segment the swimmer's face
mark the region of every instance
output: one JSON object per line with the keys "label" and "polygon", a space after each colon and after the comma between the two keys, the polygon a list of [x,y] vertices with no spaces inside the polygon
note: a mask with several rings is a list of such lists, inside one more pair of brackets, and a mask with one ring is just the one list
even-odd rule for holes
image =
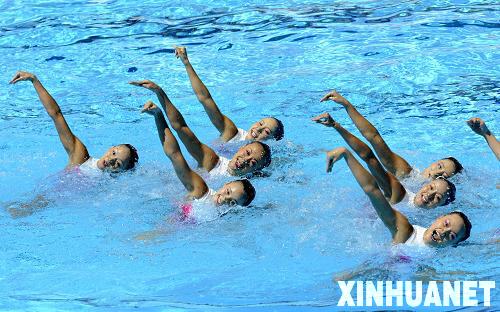
{"label": "swimmer's face", "polygon": [[228,205],[232,206],[237,205],[243,206],[247,199],[247,195],[244,189],[243,183],[238,181],[233,181],[228,183],[227,183],[220,189],[216,193],[213,197],[214,203],[218,206],[224,205]]}
{"label": "swimmer's face", "polygon": [[425,232],[423,237],[425,244],[434,247],[444,247],[458,244],[464,236],[466,231],[465,225],[464,221],[460,215],[453,213],[438,218],[434,222]]}
{"label": "swimmer's face", "polygon": [[102,170],[105,170],[113,172],[117,172],[125,170],[131,160],[131,151],[127,146],[123,145],[118,145],[112,147],[106,151],[106,153],[99,159],[97,163],[97,167]]}
{"label": "swimmer's face", "polygon": [[260,170],[264,168],[265,162],[264,155],[265,151],[261,144],[254,142],[246,145],[240,148],[229,162],[229,168],[234,175],[243,175],[254,172]]}
{"label": "swimmer's face", "polygon": [[427,168],[423,171],[422,175],[427,178],[432,179],[434,179],[440,176],[442,176],[446,178],[448,178],[456,174],[457,169],[453,161],[452,161],[448,159],[442,159],[433,163]]}
{"label": "swimmer's face", "polygon": [[278,122],[273,118],[268,117],[262,119],[251,126],[246,137],[247,140],[263,141],[274,138],[274,135],[278,128]]}
{"label": "swimmer's face", "polygon": [[449,195],[449,188],[448,184],[445,180],[439,179],[430,182],[423,186],[416,194],[414,200],[414,204],[419,207],[428,208],[434,208],[443,205],[446,201]]}

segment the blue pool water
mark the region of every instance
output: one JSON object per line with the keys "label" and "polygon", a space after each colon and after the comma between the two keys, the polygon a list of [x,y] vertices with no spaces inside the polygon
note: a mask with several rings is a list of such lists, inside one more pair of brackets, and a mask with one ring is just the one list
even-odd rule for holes
{"label": "blue pool water", "polygon": [[[369,280],[499,280],[499,164],[483,140],[465,125],[466,118],[482,116],[492,131],[500,134],[499,4],[495,1],[346,1],[168,1],[49,1],[24,2],[7,0],[0,3],[0,51],[3,60],[0,75],[0,227],[0,310],[132,310],[139,308],[151,311],[195,309],[206,310],[248,309],[279,310],[335,309],[340,294],[333,277]],[[172,56],[172,45],[187,45],[191,61],[223,111],[244,129],[268,114],[281,118],[285,125],[285,140],[273,145],[274,157],[270,177],[253,180],[258,192],[254,206],[199,225],[165,222],[175,213],[182,189],[158,143],[153,121],[139,114],[139,108],[153,94],[127,85],[128,80],[151,79],[162,85],[199,137],[209,144],[218,136],[192,92],[182,64]],[[318,103],[322,95],[334,87],[345,95],[377,126],[392,148],[421,170],[435,159],[452,155],[460,160],[468,172],[457,181],[457,202],[427,212],[403,206],[412,223],[427,226],[437,216],[457,208],[469,214],[474,227],[468,243],[460,247],[418,253],[390,247],[390,237],[343,162],[336,164],[332,174],[325,174],[324,151],[345,144],[333,130],[310,123],[309,118],[328,110],[343,126],[357,133],[345,113],[333,103]],[[92,156],[98,157],[112,144],[131,142],[140,152],[140,167],[133,173],[80,181],[61,174],[67,159],[53,126],[29,83],[6,84],[18,69],[34,72],[58,101],[73,131],[85,142]],[[39,193],[51,198],[52,204],[28,217],[12,218],[4,207],[10,201],[28,201]],[[395,253],[410,253],[411,262],[398,262]],[[145,240],[146,233],[159,229],[165,234]],[[493,305],[500,306],[498,292],[493,292]],[[212,187],[220,186],[224,180],[210,179]]]}

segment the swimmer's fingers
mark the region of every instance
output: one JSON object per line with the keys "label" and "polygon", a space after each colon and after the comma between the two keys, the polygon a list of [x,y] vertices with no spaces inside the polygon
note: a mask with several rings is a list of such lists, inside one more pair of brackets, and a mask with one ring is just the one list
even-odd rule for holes
{"label": "swimmer's fingers", "polygon": [[9,83],[12,84],[16,83],[16,82],[20,81],[20,73],[18,73],[20,72],[16,73],[14,77],[13,77]]}
{"label": "swimmer's fingers", "polygon": [[322,102],[329,100],[337,101],[339,96],[341,97],[337,92],[336,90],[333,90],[329,92],[319,101]]}
{"label": "swimmer's fingers", "polygon": [[12,84],[14,84],[20,81],[24,81],[28,80],[33,81],[35,77],[36,76],[28,72],[18,71],[14,76],[9,83]]}
{"label": "swimmer's fingers", "polygon": [[475,126],[480,120],[480,118],[474,117],[475,118],[470,118],[472,119],[467,120],[467,124],[471,127]]}
{"label": "swimmer's fingers", "polygon": [[326,170],[328,174],[329,173],[332,171],[333,164],[335,163],[336,159],[335,150],[333,150],[326,153],[327,158],[326,161],[327,166]]}
{"label": "swimmer's fingers", "polygon": [[331,92],[328,93],[324,96],[321,98],[320,102],[323,102],[331,99]]}
{"label": "swimmer's fingers", "polygon": [[327,152],[327,172],[331,172],[333,164],[337,162],[340,159],[344,157],[347,151],[345,147],[339,147]]}
{"label": "swimmer's fingers", "polygon": [[173,48],[174,46],[176,56],[187,56],[187,51],[185,46],[178,46],[174,45]]}
{"label": "swimmer's fingers", "polygon": [[186,47],[182,46],[174,46],[175,52],[174,50],[175,56],[175,57],[179,59],[180,58],[183,63],[186,64],[187,60],[188,62],[188,57]]}
{"label": "swimmer's fingers", "polygon": [[142,80],[138,81],[130,81],[129,84],[140,87],[143,87],[150,90],[154,90],[152,91],[159,89],[159,86],[155,83],[149,80]]}
{"label": "swimmer's fingers", "polygon": [[315,122],[319,122],[324,121],[327,117],[328,119],[329,114],[325,112],[326,113],[323,113],[312,118],[310,119]]}
{"label": "swimmer's fingers", "polygon": [[325,112],[325,113],[319,115],[311,119],[311,120],[315,122],[323,125],[332,127],[335,126],[335,122],[331,116],[330,115],[330,114]]}
{"label": "swimmer's fingers", "polygon": [[344,106],[349,104],[348,100],[346,99],[340,94],[335,90],[334,90],[330,92],[322,98],[321,102],[328,100],[331,100]]}
{"label": "swimmer's fingers", "polygon": [[332,171],[333,163],[334,163],[332,158],[331,158],[327,156],[327,165],[326,169],[327,173],[330,173]]}
{"label": "swimmer's fingers", "polygon": [[468,126],[476,133],[480,135],[483,135],[488,133],[489,131],[485,123],[482,119],[475,117],[476,118],[472,118],[467,121]]}
{"label": "swimmer's fingers", "polygon": [[141,108],[141,113],[146,113],[152,115],[156,114],[159,111],[158,106],[151,101],[147,101],[143,106],[142,110]]}
{"label": "swimmer's fingers", "polygon": [[143,86],[145,82],[144,80],[140,81],[129,81],[128,83],[132,85],[137,86],[143,87]]}

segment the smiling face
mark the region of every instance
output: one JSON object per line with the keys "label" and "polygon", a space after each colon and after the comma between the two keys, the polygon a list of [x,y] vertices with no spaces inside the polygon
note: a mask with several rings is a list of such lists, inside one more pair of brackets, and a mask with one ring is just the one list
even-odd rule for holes
{"label": "smiling face", "polygon": [[443,205],[446,201],[449,195],[449,187],[448,182],[442,179],[438,179],[432,181],[421,188],[416,194],[414,199],[414,203],[417,207],[432,208]]}
{"label": "smiling face", "polygon": [[437,218],[431,226],[429,226],[425,232],[423,237],[425,244],[434,247],[444,247],[456,244],[461,241],[465,234],[466,230],[465,223],[461,216],[455,213],[453,213]]}
{"label": "smiling face", "polygon": [[264,141],[270,139],[272,139],[279,126],[277,120],[273,118],[268,117],[262,119],[251,126],[245,139],[250,140],[260,141]]}
{"label": "smiling face", "polygon": [[98,160],[97,165],[98,169],[105,170],[115,172],[126,170],[128,165],[131,160],[131,151],[127,146],[123,145],[118,145],[112,147],[106,151],[106,153]]}
{"label": "smiling face", "polygon": [[216,206],[228,205],[231,206],[237,205],[244,206],[247,200],[247,195],[245,191],[243,183],[239,181],[234,181],[227,183],[212,196],[213,200]]}
{"label": "smiling face", "polygon": [[265,156],[266,152],[263,147],[260,143],[255,142],[246,145],[240,148],[229,162],[229,170],[231,174],[236,175],[243,175],[254,172],[260,170],[265,167],[266,163]]}
{"label": "smiling face", "polygon": [[449,159],[442,159],[433,163],[422,172],[423,176],[430,179],[434,179],[440,176],[447,178],[448,178],[456,174],[457,169],[454,163],[454,162]]}

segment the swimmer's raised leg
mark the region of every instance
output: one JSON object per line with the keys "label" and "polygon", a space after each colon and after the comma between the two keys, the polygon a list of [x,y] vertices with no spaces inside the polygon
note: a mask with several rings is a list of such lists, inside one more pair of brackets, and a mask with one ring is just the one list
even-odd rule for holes
{"label": "swimmer's raised leg", "polygon": [[188,58],[186,48],[184,47],[175,47],[175,53],[176,57],[181,59],[182,63],[184,64],[193,89],[199,101],[203,106],[212,123],[219,131],[221,139],[225,142],[230,140],[238,133],[238,129],[232,120],[222,113],[213,99],[208,89],[201,80],[195,71]]}
{"label": "swimmer's raised leg", "polygon": [[324,113],[313,118],[312,120],[328,127],[333,127],[343,138],[346,142],[367,165],[369,170],[376,179],[378,184],[384,193],[385,197],[389,199],[392,204],[399,203],[405,197],[406,191],[399,181],[390,173],[385,170],[370,148],[362,141],[340,125],[339,123],[332,119],[328,113]]}
{"label": "swimmer's raised leg", "polygon": [[18,71],[9,83],[11,84],[15,84],[22,81],[31,81],[46,111],[52,119],[58,133],[61,142],[67,153],[69,158],[69,162],[68,166],[73,166],[82,164],[90,157],[86,147],[72,132],[63,115],[59,106],[55,100],[44,87],[35,75],[31,73],[22,71]]}
{"label": "swimmer's raised leg", "polygon": [[133,81],[129,83],[136,86],[143,87],[152,91],[156,94],[163,108],[166,113],[170,123],[187,149],[194,159],[198,162],[198,166],[208,171],[212,170],[217,164],[219,160],[219,157],[213,149],[199,141],[199,140],[186,123],[182,115],[170,100],[164,90],[155,83],[149,80],[144,80],[140,81]]}
{"label": "swimmer's raised leg", "polygon": [[369,141],[383,164],[388,171],[397,177],[404,177],[410,174],[412,168],[406,160],[392,151],[383,139],[378,131],[367,119],[362,116],[350,102],[335,91],[331,91],[322,98],[321,101],[333,100],[343,106],[354,123],[363,136]]}
{"label": "swimmer's raised leg", "polygon": [[380,189],[375,179],[357,160],[345,147],[339,147],[327,153],[327,172],[331,172],[333,164],[339,160],[344,158],[357,182],[361,187],[370,200],[379,217],[391,233],[393,243],[405,243],[413,232],[413,227],[405,216],[393,208],[387,200]]}
{"label": "swimmer's raised leg", "polygon": [[483,136],[487,142],[490,148],[493,152],[497,158],[497,160],[500,160],[500,143],[493,134],[488,128],[485,123],[482,119],[475,117],[477,118],[472,118],[467,121],[468,126],[477,134]]}
{"label": "swimmer's raised leg", "polygon": [[203,197],[208,192],[208,188],[204,180],[195,172],[191,169],[183,156],[177,141],[169,128],[162,112],[153,102],[148,101],[144,106],[141,112],[144,112],[150,115],[154,116],[159,138],[161,142],[165,153],[171,161],[177,176],[188,192],[190,196],[196,199]]}

